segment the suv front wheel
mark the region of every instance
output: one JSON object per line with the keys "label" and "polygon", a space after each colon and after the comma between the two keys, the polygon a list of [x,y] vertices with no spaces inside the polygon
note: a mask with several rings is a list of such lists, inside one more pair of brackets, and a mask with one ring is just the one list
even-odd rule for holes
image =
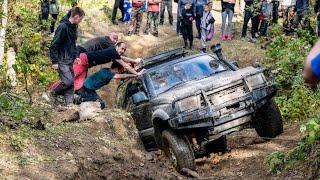
{"label": "suv front wheel", "polygon": [[181,172],[182,169],[185,168],[192,170],[196,170],[195,159],[194,154],[192,149],[186,136],[174,133],[173,131],[169,130],[164,130],[162,133],[163,149],[165,153],[165,155],[169,157],[173,165],[178,172]]}
{"label": "suv front wheel", "polygon": [[275,103],[274,99],[271,99],[259,109],[257,111],[255,115],[254,121],[253,121],[255,129],[259,136],[264,137],[270,138],[274,138],[275,137],[283,132],[283,126],[282,117],[279,109],[276,103]]}

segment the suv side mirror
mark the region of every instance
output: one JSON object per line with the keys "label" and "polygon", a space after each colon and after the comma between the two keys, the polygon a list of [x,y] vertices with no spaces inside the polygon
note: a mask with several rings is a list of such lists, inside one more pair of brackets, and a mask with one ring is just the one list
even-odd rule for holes
{"label": "suv side mirror", "polygon": [[149,100],[145,93],[142,91],[140,91],[132,95],[132,100],[134,104],[137,104],[148,101]]}

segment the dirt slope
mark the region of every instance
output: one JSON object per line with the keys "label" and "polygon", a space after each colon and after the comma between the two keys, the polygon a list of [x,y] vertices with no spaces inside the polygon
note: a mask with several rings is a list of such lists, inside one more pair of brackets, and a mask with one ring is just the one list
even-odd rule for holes
{"label": "dirt slope", "polygon": [[[115,109],[100,112],[95,118],[86,121],[62,123],[58,125],[54,124],[47,124],[47,129],[44,131],[35,131],[31,133],[26,147],[18,151],[13,149],[12,142],[10,146],[10,139],[2,139],[0,151],[0,174],[9,179],[112,179],[186,179],[186,177],[182,176],[176,172],[161,151],[151,152],[145,152],[137,136],[137,133],[132,120],[128,113]],[[202,179],[279,179],[287,178],[296,179],[305,179],[305,172],[293,172],[289,174],[274,175],[269,173],[263,163],[266,156],[275,151],[285,151],[295,146],[296,142],[300,137],[298,124],[287,125],[283,134],[277,138],[283,140],[272,140],[267,142],[258,138],[256,134],[253,130],[248,130],[228,136],[230,152],[223,154],[213,154],[209,157],[202,158],[197,160],[197,171]]]}
{"label": "dirt slope", "polygon": [[[0,175],[9,179],[110,179],[131,179],[168,178],[180,176],[170,168],[165,162],[159,162],[158,158],[155,153],[146,153],[143,149],[137,137],[137,132],[131,118],[128,113],[116,109],[100,112],[94,119],[81,122],[53,124],[47,123],[45,131],[34,131],[28,132],[30,136],[27,140],[26,147],[16,150],[17,146],[13,145],[12,139],[2,139],[0,150]],[[61,112],[59,116],[64,115]]]}

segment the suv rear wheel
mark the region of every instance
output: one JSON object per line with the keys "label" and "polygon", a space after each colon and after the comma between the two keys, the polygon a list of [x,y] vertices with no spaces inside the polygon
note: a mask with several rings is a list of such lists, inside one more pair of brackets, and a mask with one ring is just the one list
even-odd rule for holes
{"label": "suv rear wheel", "polygon": [[277,105],[274,100],[275,99],[271,99],[259,109],[257,111],[255,115],[254,121],[254,125],[255,129],[259,136],[264,137],[270,138],[274,138],[275,137],[283,132],[283,126],[282,117],[279,109]]}
{"label": "suv rear wheel", "polygon": [[162,133],[163,149],[165,153],[170,159],[173,165],[178,172],[181,172],[182,169],[185,168],[192,170],[196,170],[195,159],[194,154],[192,149],[186,136],[174,133],[173,131],[169,130],[164,130]]}

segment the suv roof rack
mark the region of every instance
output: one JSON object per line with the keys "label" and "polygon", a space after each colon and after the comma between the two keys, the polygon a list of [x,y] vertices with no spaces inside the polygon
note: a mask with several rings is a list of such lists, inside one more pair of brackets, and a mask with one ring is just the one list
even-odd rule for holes
{"label": "suv roof rack", "polygon": [[157,65],[163,63],[167,62],[180,57],[184,57],[184,55],[188,53],[185,49],[181,47],[182,48],[178,48],[167,51],[162,52],[158,54],[144,58],[142,62],[142,67],[146,67],[145,68]]}

